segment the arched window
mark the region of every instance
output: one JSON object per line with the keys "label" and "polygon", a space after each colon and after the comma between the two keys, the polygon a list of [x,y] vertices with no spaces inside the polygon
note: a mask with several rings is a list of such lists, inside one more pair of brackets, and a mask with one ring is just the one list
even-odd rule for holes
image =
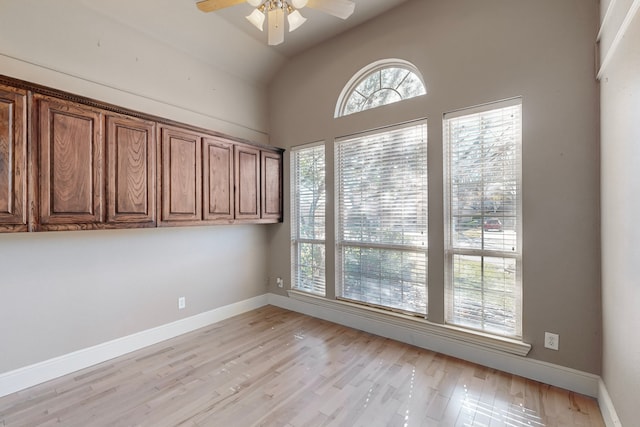
{"label": "arched window", "polygon": [[406,61],[395,59],[386,59],[369,64],[353,76],[344,88],[338,100],[334,117],[339,117],[370,109],[426,94],[426,88],[420,73],[414,65]]}

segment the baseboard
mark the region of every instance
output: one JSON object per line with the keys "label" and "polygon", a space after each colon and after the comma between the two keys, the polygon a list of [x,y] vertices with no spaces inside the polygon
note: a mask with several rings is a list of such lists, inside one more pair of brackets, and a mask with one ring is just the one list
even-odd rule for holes
{"label": "baseboard", "polygon": [[4,396],[85,368],[209,325],[228,318],[269,304],[407,343],[500,370],[597,398],[607,427],[622,427],[604,383],[598,376],[568,368],[507,353],[480,348],[476,345],[425,334],[421,336],[414,330],[366,318],[361,318],[357,315],[273,294],[265,294],[154,328],[1,374],[0,379],[0,397]]}
{"label": "baseboard", "polygon": [[599,381],[598,400],[599,406],[604,420],[607,427],[622,427],[621,421],[619,419],[612,401],[605,384],[601,378]]}
{"label": "baseboard", "polygon": [[599,394],[599,385],[600,377],[596,375],[561,366],[488,348],[472,343],[452,339],[432,333],[421,331],[397,324],[387,323],[381,315],[379,320],[370,315],[366,316],[360,315],[352,311],[348,312],[341,310],[337,303],[334,309],[325,303],[321,305],[273,294],[268,294],[268,300],[269,304],[365,331],[374,334],[410,344],[496,369],[597,398]]}
{"label": "baseboard", "polygon": [[265,294],[259,296],[228,305],[167,324],[113,340],[15,370],[0,374],[0,397],[7,395],[114,358],[131,352],[198,329],[239,314],[267,305],[269,297]]}

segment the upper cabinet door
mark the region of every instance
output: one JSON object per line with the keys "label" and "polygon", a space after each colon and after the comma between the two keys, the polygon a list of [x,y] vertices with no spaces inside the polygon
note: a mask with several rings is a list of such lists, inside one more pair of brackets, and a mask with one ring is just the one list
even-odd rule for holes
{"label": "upper cabinet door", "polygon": [[267,152],[263,151],[261,154],[261,186],[261,215],[263,219],[271,219],[282,220],[282,155],[279,153]]}
{"label": "upper cabinet door", "polygon": [[103,148],[102,115],[101,111],[67,101],[43,97],[36,97],[39,116],[39,128],[40,208],[39,221],[41,225],[70,224],[89,224],[101,222],[103,217]]}
{"label": "upper cabinet door", "polygon": [[161,127],[161,139],[162,143],[161,154],[161,222],[177,222],[198,221],[202,219],[201,201],[202,197],[201,178],[201,138],[198,134],[177,128],[169,127]]}
{"label": "upper cabinet door", "polygon": [[236,185],[235,198],[235,219],[260,219],[260,150],[255,148],[239,145],[235,145],[235,181]]}
{"label": "upper cabinet door", "polygon": [[156,150],[155,123],[131,117],[108,116],[106,120],[107,136],[107,223],[135,223],[141,225],[153,226],[156,220],[155,191]]}
{"label": "upper cabinet door", "polygon": [[203,214],[205,220],[232,220],[234,216],[233,158],[234,158],[233,144],[220,138],[203,138],[203,205],[204,209]]}
{"label": "upper cabinet door", "polygon": [[26,91],[0,85],[0,230],[9,231],[27,231],[27,147],[26,138],[27,112]]}

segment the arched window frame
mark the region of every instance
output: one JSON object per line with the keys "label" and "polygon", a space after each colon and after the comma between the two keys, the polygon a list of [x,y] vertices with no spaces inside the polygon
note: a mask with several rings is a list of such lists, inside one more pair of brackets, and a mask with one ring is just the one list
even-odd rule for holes
{"label": "arched window frame", "polygon": [[[334,118],[342,117],[356,112],[345,113],[347,105],[351,96],[361,83],[365,81],[373,75],[385,69],[394,68],[399,68],[404,69],[415,75],[421,82],[424,93],[400,99],[405,100],[417,96],[426,95],[427,91],[425,83],[422,75],[415,65],[405,60],[393,58],[394,59],[385,59],[374,62],[364,67],[353,75],[344,87],[337,101]],[[378,107],[363,108],[359,112]],[[388,105],[399,101],[393,101],[382,105]]]}

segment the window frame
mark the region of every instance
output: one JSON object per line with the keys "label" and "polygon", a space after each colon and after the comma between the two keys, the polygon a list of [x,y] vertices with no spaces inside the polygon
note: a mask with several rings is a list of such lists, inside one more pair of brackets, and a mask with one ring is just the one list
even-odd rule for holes
{"label": "window frame", "polygon": [[[326,176],[326,145],[324,141],[316,142],[292,147],[290,151],[290,194],[292,195],[290,204],[291,232],[291,289],[323,297],[327,295],[326,254],[326,217],[327,199]],[[322,149],[323,169],[322,173],[325,181],[324,196],[323,195],[325,209],[323,217],[325,226],[323,231],[324,239],[312,238],[304,238],[300,236],[299,209],[299,192],[297,178],[297,156],[302,152],[320,149]],[[300,274],[299,270],[300,264],[299,260],[300,246],[303,244],[315,246],[322,246],[324,255],[323,257],[324,273],[322,288],[322,292],[313,291],[317,284],[312,280],[313,286],[302,286],[299,282]]]}
{"label": "window frame", "polygon": [[[334,118],[345,117],[360,112],[381,107],[379,106],[375,107],[365,108],[355,112],[345,113],[346,108],[351,96],[361,83],[366,80],[374,74],[385,69],[398,68],[406,70],[416,76],[420,81],[424,90],[423,94],[402,98],[401,101],[419,96],[423,96],[427,94],[427,87],[422,75],[416,66],[409,62],[401,59],[392,58],[376,61],[364,67],[352,76],[342,90],[338,98],[334,114]],[[394,101],[380,106],[388,105],[399,101]]]}
{"label": "window frame", "polygon": [[[428,185],[428,133],[427,118],[421,119],[377,129],[336,138],[334,144],[334,176],[335,224],[335,287],[336,299],[373,307],[393,312],[401,313],[426,319],[428,315],[428,254],[429,250],[428,239],[428,223],[429,219],[428,212],[429,202]],[[352,142],[357,138],[365,138],[411,128],[422,127],[424,146],[424,184],[425,190],[422,201],[424,209],[424,242],[422,247],[398,244],[370,243],[342,239],[341,226],[341,205],[340,200],[342,189],[340,175],[341,171],[340,162],[340,144]],[[424,271],[425,281],[424,285],[425,311],[421,313],[381,304],[352,299],[344,296],[344,290],[345,284],[343,280],[344,274],[343,251],[344,247],[355,247],[363,249],[397,251],[411,253],[422,253],[425,258],[425,267]]]}
{"label": "window frame", "polygon": [[[457,110],[443,115],[443,175],[444,225],[444,272],[445,324],[477,331],[483,333],[515,339],[522,340],[522,308],[523,304],[522,259],[522,174],[523,116],[522,112],[523,106],[522,96]],[[517,171],[515,175],[516,194],[515,199],[515,225],[516,243],[513,251],[456,247],[453,243],[454,235],[452,204],[453,200],[452,187],[451,144],[448,121],[516,106],[518,107],[519,119],[516,145]],[[515,315],[515,326],[513,334],[499,332],[493,329],[489,330],[454,321],[454,260],[455,256],[479,257],[481,261],[481,269],[484,273],[484,258],[492,258],[511,259],[515,260],[515,287],[514,291],[516,300]],[[484,225],[485,213],[482,212],[480,225],[483,245],[486,231]],[[484,294],[484,274],[481,279],[483,296]],[[486,322],[483,316],[482,325]]]}

